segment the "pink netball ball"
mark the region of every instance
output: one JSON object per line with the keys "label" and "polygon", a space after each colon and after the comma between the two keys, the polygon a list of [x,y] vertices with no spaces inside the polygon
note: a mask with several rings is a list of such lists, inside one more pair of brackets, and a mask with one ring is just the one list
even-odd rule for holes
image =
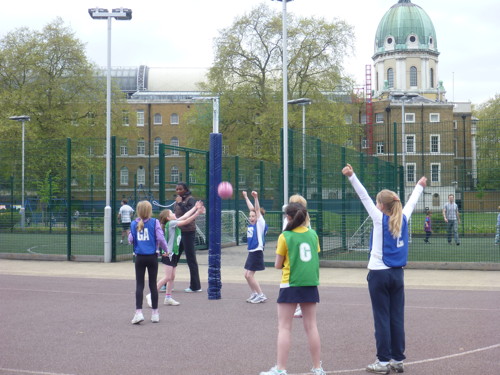
{"label": "pink netball ball", "polygon": [[226,181],[222,181],[218,186],[218,195],[223,199],[227,199],[231,198],[233,193],[233,189],[231,183],[230,183]]}

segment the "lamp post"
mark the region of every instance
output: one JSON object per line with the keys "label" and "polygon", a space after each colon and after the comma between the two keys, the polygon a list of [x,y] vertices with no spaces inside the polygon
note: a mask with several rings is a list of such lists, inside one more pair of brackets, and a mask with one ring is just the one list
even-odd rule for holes
{"label": "lamp post", "polygon": [[108,33],[107,34],[107,90],[106,101],[107,105],[106,130],[106,205],[104,211],[104,262],[111,262],[111,215],[110,198],[111,194],[110,190],[111,182],[111,22],[112,18],[119,20],[131,20],[132,16],[132,9],[120,8],[114,9],[109,13],[107,9],[97,8],[92,8],[87,11],[91,17],[91,18],[99,20],[105,19],[108,21],[107,26]]}
{"label": "lamp post", "polygon": [[305,120],[306,106],[311,104],[312,100],[308,98],[298,98],[300,99],[288,100],[288,104],[294,105],[298,105],[302,107],[302,180],[303,188],[305,193],[304,196],[307,196],[307,192],[305,180],[306,174],[305,172],[306,168],[306,148],[305,143],[306,139],[305,124]]}
{"label": "lamp post", "polygon": [[402,163],[404,170],[404,175],[405,183],[407,178],[406,159],[406,155],[407,143],[405,137],[406,137],[405,132],[405,101],[411,102],[413,98],[418,96],[418,94],[410,93],[392,93],[392,98],[401,100],[402,104],[402,117],[401,122],[402,130],[401,128],[402,138]]}
{"label": "lamp post", "polygon": [[12,116],[8,118],[11,120],[23,123],[22,124],[22,175],[21,179],[22,184],[21,193],[21,207],[20,211],[21,217],[21,228],[24,228],[25,224],[25,188],[24,184],[25,178],[25,121],[30,121],[30,116],[24,115],[19,116]]}
{"label": "lamp post", "polygon": [[293,0],[276,0],[282,2],[282,39],[283,47],[282,45],[283,53],[282,66],[283,88],[283,179],[283,193],[284,204],[288,203],[288,131],[288,111],[287,107],[288,97],[288,73],[287,68],[288,64],[287,41],[287,14],[286,3]]}

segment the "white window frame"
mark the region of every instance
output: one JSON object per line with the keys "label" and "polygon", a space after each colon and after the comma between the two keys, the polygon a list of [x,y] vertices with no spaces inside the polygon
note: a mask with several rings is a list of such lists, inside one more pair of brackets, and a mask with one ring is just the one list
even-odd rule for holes
{"label": "white window frame", "polygon": [[154,169],[154,185],[159,185],[159,179],[160,175],[159,166],[155,166]]}
{"label": "white window frame", "polygon": [[344,117],[345,124],[350,125],[353,123],[353,119],[352,114],[346,114]]}
{"label": "white window frame", "polygon": [[[430,182],[433,184],[439,184],[441,181],[441,163],[431,163],[430,166]],[[434,168],[437,167],[437,179],[434,178]]]}
{"label": "white window frame", "polygon": [[367,149],[369,147],[368,140],[366,137],[363,137],[361,140],[361,148],[363,149]]}
{"label": "white window frame", "polygon": [[[405,170],[405,180],[408,184],[412,183],[410,184],[416,183],[416,178],[417,172],[416,167],[416,163],[406,163]],[[414,168],[413,169],[413,173],[412,178],[410,181],[410,176],[408,172],[409,168],[410,167]]]}
{"label": "white window frame", "polygon": [[140,127],[144,127],[145,125],[145,123],[144,110],[139,110],[136,112],[137,122],[137,126]]}
{"label": "white window frame", "polygon": [[429,113],[429,122],[434,123],[440,122],[440,113]]}
{"label": "white window frame", "polygon": [[146,179],[145,169],[143,166],[139,166],[137,170],[137,184],[140,185],[145,185]]}
{"label": "white window frame", "polygon": [[[170,141],[170,145],[173,146],[179,146],[179,139],[176,137],[172,137]],[[179,156],[179,150],[171,150],[171,156]]]}
{"label": "white window frame", "polygon": [[458,120],[453,120],[453,129],[456,129],[454,130],[458,129]]}
{"label": "white window frame", "polygon": [[172,182],[176,183],[180,181],[180,176],[178,167],[174,165],[174,166],[171,167],[170,176]]}
{"label": "white window frame", "polygon": [[416,67],[415,66],[411,66],[410,69],[410,86],[413,87],[417,87],[418,83],[418,71]]}
{"label": "white window frame", "polygon": [[[429,143],[429,147],[431,155],[432,154],[439,154],[440,152],[440,134],[430,134]],[[437,150],[433,150],[433,138],[436,138],[437,142]]]}
{"label": "white window frame", "polygon": [[376,113],[375,114],[375,122],[378,123],[384,123],[384,113],[382,112],[378,112]]}
{"label": "white window frame", "polygon": [[146,144],[144,139],[139,139],[137,143],[137,155],[141,155],[141,156],[145,155],[145,144]]}
{"label": "white window frame", "polygon": [[120,170],[120,185],[124,186],[129,184],[129,172],[127,167],[122,167]]}
{"label": "white window frame", "polygon": [[161,125],[162,123],[162,115],[159,113],[155,113],[153,117],[153,124],[156,125]]}
{"label": "white window frame", "polygon": [[416,136],[413,134],[408,134],[404,137],[406,137],[406,145],[405,152],[408,154],[414,154],[416,151]]}
{"label": "white window frame", "polygon": [[129,120],[129,112],[125,110],[123,110],[122,113],[122,126],[129,126],[130,121]]}
{"label": "white window frame", "polygon": [[179,115],[176,113],[172,113],[170,116],[170,124],[173,125],[179,125]]}
{"label": "white window frame", "polygon": [[159,155],[159,146],[162,142],[161,138],[160,137],[156,137],[154,140],[154,154],[155,156]]}
{"label": "white window frame", "polygon": [[120,156],[128,156],[128,142],[125,140],[121,142],[120,147]]}
{"label": "white window frame", "polygon": [[405,112],[405,123],[415,123],[415,113],[409,113]]}
{"label": "white window frame", "polygon": [[376,143],[376,153],[379,154],[384,154],[385,149],[384,144],[384,142],[383,141],[379,141],[377,142]]}

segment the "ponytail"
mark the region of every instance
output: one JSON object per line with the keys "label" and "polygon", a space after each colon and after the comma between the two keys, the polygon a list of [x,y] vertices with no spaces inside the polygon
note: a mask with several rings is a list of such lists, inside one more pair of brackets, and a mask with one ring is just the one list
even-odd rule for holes
{"label": "ponytail", "polygon": [[377,194],[376,200],[383,205],[387,215],[389,216],[389,230],[394,238],[398,238],[401,234],[402,222],[402,205],[399,196],[395,192],[385,189]]}
{"label": "ponytail", "polygon": [[147,201],[140,201],[137,205],[137,213],[140,219],[140,220],[137,225],[137,232],[141,232],[143,230],[144,226],[144,220],[151,218],[152,214],[152,208],[151,204]]}
{"label": "ponytail", "polygon": [[285,211],[285,215],[292,217],[292,221],[288,222],[284,230],[287,231],[291,231],[296,228],[300,226],[305,226],[308,216],[307,210],[302,204],[296,203],[291,203],[286,206]]}

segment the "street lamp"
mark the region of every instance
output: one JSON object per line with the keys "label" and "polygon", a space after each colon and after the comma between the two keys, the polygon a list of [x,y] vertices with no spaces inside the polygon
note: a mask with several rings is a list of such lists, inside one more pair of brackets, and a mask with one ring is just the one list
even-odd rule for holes
{"label": "street lamp", "polygon": [[283,176],[284,204],[288,203],[288,111],[287,107],[288,97],[287,98],[288,90],[288,73],[287,68],[288,64],[287,41],[287,16],[286,3],[293,0],[276,0],[282,2],[282,33],[283,47],[282,45],[283,53],[282,67],[283,87]]}
{"label": "street lamp", "polygon": [[131,20],[132,16],[132,9],[120,8],[114,9],[109,13],[107,9],[97,8],[92,8],[88,10],[89,15],[94,19],[107,19],[108,23],[107,48],[107,94],[106,98],[107,102],[106,133],[106,205],[104,211],[104,262],[111,262],[111,209],[110,204],[111,168],[111,22],[112,18],[119,20]]}
{"label": "street lamp", "polygon": [[407,179],[406,159],[406,155],[407,143],[405,137],[406,137],[405,132],[405,101],[411,102],[414,98],[418,96],[418,94],[412,93],[391,93],[392,98],[401,100],[402,104],[402,119],[401,121],[402,127],[401,131],[402,135],[402,163],[404,170],[405,183]]}
{"label": "street lamp", "polygon": [[25,175],[25,121],[30,121],[30,116],[24,115],[19,116],[12,116],[8,118],[11,120],[23,123],[22,124],[22,178],[21,207],[20,211],[21,217],[21,228],[24,228],[25,224],[25,189],[24,185]]}
{"label": "street lamp", "polygon": [[305,193],[304,196],[307,196],[306,183],[305,184],[306,178],[306,172],[305,174],[306,166],[306,149],[305,145],[306,141],[305,122],[305,115],[306,109],[305,111],[306,106],[311,104],[312,100],[308,98],[298,98],[300,99],[288,100],[288,104],[294,105],[298,105],[302,107],[302,160],[303,164],[302,169],[302,178],[303,188]]}

